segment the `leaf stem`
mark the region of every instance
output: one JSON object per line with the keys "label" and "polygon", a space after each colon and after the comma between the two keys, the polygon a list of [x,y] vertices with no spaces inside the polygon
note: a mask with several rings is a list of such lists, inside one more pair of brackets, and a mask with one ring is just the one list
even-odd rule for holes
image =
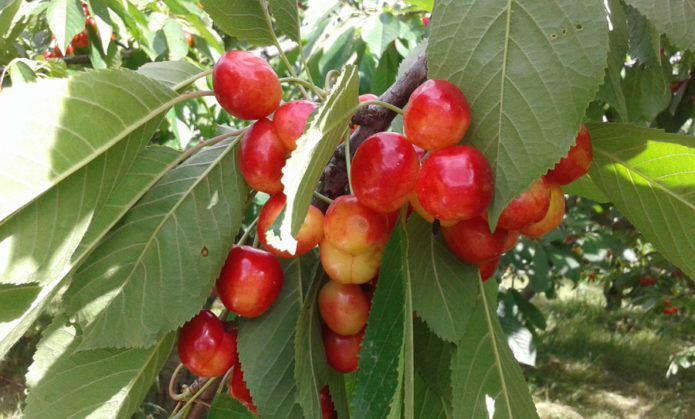
{"label": "leaf stem", "polygon": [[330,205],[333,201],[333,200],[317,191],[313,191],[313,196],[321,201],[326,203]]}
{"label": "leaf stem", "polygon": [[311,82],[307,81],[294,77],[285,77],[279,79],[281,83],[293,83],[304,86],[313,90],[316,95],[322,99],[326,97],[327,93],[323,90],[316,86]]}
{"label": "leaf stem", "polygon": [[[242,134],[246,131],[246,127],[245,129],[236,130],[216,136],[206,140],[202,141],[194,146],[184,151],[181,155],[177,160],[182,161],[189,157],[196,152],[202,148],[213,145],[225,139],[233,136],[237,136]],[[231,146],[235,146],[237,141]]]}
{"label": "leaf stem", "polygon": [[187,390],[180,394],[175,392],[174,386],[181,371],[185,366],[180,362],[172,374],[170,379],[168,389],[169,397],[173,400],[180,401],[184,399],[187,394]]}
{"label": "leaf stem", "polygon": [[343,137],[345,138],[344,144],[345,148],[345,159],[346,169],[348,181],[349,192],[352,196],[353,190],[351,178],[351,164],[350,141],[349,134],[350,126],[345,129]]}
{"label": "leaf stem", "polygon": [[368,101],[360,102],[354,109],[353,113],[359,109],[371,105],[376,105],[384,107],[397,113],[398,114],[403,115],[404,111],[400,108],[390,103],[378,100],[370,100]]}
{"label": "leaf stem", "polygon": [[191,77],[182,81],[179,83],[172,86],[172,90],[178,90],[188,85],[201,78],[211,74],[213,73],[213,68],[209,68],[209,69],[203,71],[199,73],[198,73]]}
{"label": "leaf stem", "polygon": [[254,220],[244,231],[242,237],[238,240],[236,244],[239,245],[243,245],[243,244],[247,239],[249,237],[250,233],[254,228],[258,222],[260,217],[260,215],[254,219]]}
{"label": "leaf stem", "polygon": [[[185,404],[180,410],[184,410],[198,398],[212,383],[216,381],[219,377],[215,377],[207,380],[200,388]],[[174,415],[170,416],[171,417]]]}

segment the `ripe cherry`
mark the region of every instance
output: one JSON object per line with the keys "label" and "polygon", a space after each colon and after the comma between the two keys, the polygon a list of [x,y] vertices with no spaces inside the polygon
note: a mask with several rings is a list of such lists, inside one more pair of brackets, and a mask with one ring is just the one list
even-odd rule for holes
{"label": "ripe cherry", "polygon": [[43,54],[43,56],[46,60],[47,59],[55,57],[55,56],[54,52],[50,50],[46,50]]}
{"label": "ripe cherry", "polygon": [[71,42],[75,48],[81,49],[86,48],[89,46],[89,36],[87,31],[83,31],[74,36]]}
{"label": "ripe cherry", "polygon": [[272,121],[266,118],[262,118],[257,121],[249,128],[241,142],[238,158],[241,173],[249,186],[253,189],[271,194],[282,192],[283,188],[282,181],[282,171],[288,152],[276,134]]}
{"label": "ripe cherry", "polygon": [[230,380],[229,392],[230,396],[238,400],[254,414],[257,416],[257,408],[253,403],[251,395],[247,385],[244,379],[243,371],[242,370],[241,365],[238,361],[234,364],[234,368],[231,375]]}
{"label": "ripe cherry", "polygon": [[322,338],[326,354],[328,364],[339,372],[346,373],[357,371],[359,362],[359,353],[361,348],[361,344],[364,336],[365,328],[356,334],[345,336],[334,333],[327,326],[323,326]]}
{"label": "ripe cherry", "polygon": [[508,235],[507,231],[502,229],[498,229],[492,234],[487,223],[481,216],[473,219],[461,221],[450,227],[442,227],[442,231],[445,241],[452,252],[466,262],[477,263],[483,262],[494,258],[501,254]]}
{"label": "ripe cherry", "polygon": [[337,419],[337,413],[335,410],[329,390],[329,386],[324,386],[319,393],[319,397],[322,415],[321,418],[324,419]]}
{"label": "ripe cherry", "polygon": [[433,79],[426,81],[413,91],[404,109],[403,122],[404,134],[412,143],[426,150],[434,150],[454,145],[460,141],[469,127],[471,119],[470,108],[465,96],[458,87],[449,81],[438,79]]}
{"label": "ripe cherry", "polygon": [[547,212],[550,202],[550,188],[542,177],[541,179],[532,184],[529,189],[523,192],[520,197],[513,199],[502,212],[498,220],[497,227],[508,230],[517,230],[541,220]]}
{"label": "ripe cherry", "polygon": [[332,281],[328,281],[321,289],[319,293],[318,300],[319,311],[326,325],[333,331],[341,335],[350,335],[358,333],[366,324],[368,317],[370,305],[369,299],[365,293],[359,285],[349,284],[342,284]]}
{"label": "ripe cherry", "polygon": [[565,185],[570,183],[587,173],[591,164],[593,158],[593,154],[590,136],[586,127],[582,124],[579,132],[575,140],[575,144],[569,150],[568,155],[560,160],[546,175],[547,180],[561,185]]}
{"label": "ripe cherry", "polygon": [[502,256],[498,256],[494,258],[487,261],[482,262],[478,263],[480,276],[482,281],[485,281],[493,276],[497,270]]}
{"label": "ripe cherry", "polygon": [[554,183],[550,183],[551,195],[548,210],[544,218],[537,222],[521,229],[520,232],[528,237],[534,238],[538,238],[551,231],[557,227],[561,222],[563,218],[565,210],[565,199],[560,185]]}
{"label": "ripe cherry", "polygon": [[319,246],[321,263],[324,270],[333,281],[343,284],[363,284],[369,281],[377,275],[380,267],[383,247],[369,247],[363,250],[353,252],[342,250],[324,237]]}
{"label": "ripe cherry", "polygon": [[316,103],[306,100],[294,100],[286,103],[280,106],[275,112],[273,119],[277,135],[285,147],[291,151],[297,148],[296,142],[304,132],[308,118],[318,105]]}
{"label": "ripe cherry", "polygon": [[248,317],[257,317],[264,313],[273,303],[281,291],[284,280],[284,276],[281,264],[275,256],[268,252],[248,246],[241,246],[235,245],[229,253],[216,284],[216,288],[223,303],[227,309],[241,316]]}
{"label": "ripe cherry", "polygon": [[188,32],[184,32],[184,37],[185,41],[189,48],[194,46],[194,39],[192,34]]}
{"label": "ripe cherry", "polygon": [[365,206],[353,195],[344,195],[337,198],[329,205],[324,218],[324,237],[338,248],[348,252],[357,252],[376,247],[383,247],[388,239],[390,228],[390,215],[377,212]]}
{"label": "ripe cherry", "polygon": [[482,152],[473,147],[465,145],[459,145],[431,152],[424,160],[416,181],[416,190],[417,198],[423,209],[435,218],[446,221],[469,219],[477,216],[486,209],[492,200],[494,188],[494,179],[492,169],[487,159]]}
{"label": "ripe cherry", "polygon": [[519,236],[519,232],[518,231],[510,230],[512,231],[508,231],[507,238],[506,237],[505,243],[502,250],[502,253],[507,253],[505,252],[509,251],[514,248],[518,240]]}
{"label": "ripe cherry", "polygon": [[231,50],[225,53],[215,64],[212,78],[213,88],[216,97],[221,106],[229,113],[238,118],[246,120],[260,119],[272,113],[277,108],[281,101],[282,91],[278,77],[270,65],[264,60],[246,51]]}
{"label": "ripe cherry", "polygon": [[284,194],[279,193],[272,196],[264,205],[260,212],[257,227],[257,234],[264,247],[277,256],[285,258],[290,258],[296,256],[301,256],[317,246],[323,237],[323,232],[324,214],[316,207],[311,205],[303,223],[296,237],[295,237],[298,242],[296,252],[293,256],[289,251],[282,251],[275,248],[268,243],[265,232],[276,220],[286,203],[286,198]]}
{"label": "ripe cherry", "polygon": [[357,150],[352,161],[351,177],[354,193],[360,203],[377,212],[389,213],[396,211],[408,201],[409,195],[414,189],[419,167],[419,160],[413,147],[401,134],[390,132],[381,132],[371,136],[364,141]]}
{"label": "ripe cherry", "polygon": [[215,377],[223,374],[234,364],[237,353],[236,342],[236,333],[226,333],[223,323],[209,310],[203,310],[182,327],[178,341],[178,354],[184,366],[199,377]]}

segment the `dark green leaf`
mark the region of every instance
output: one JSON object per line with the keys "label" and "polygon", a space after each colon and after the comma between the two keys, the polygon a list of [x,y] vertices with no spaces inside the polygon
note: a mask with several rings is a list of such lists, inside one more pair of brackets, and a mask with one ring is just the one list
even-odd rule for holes
{"label": "dark green leaf", "polygon": [[470,101],[472,120],[464,141],[480,149],[489,159],[495,175],[495,196],[490,207],[491,220],[493,224],[503,208],[564,155],[576,137],[586,107],[594,97],[604,76],[608,46],[608,27],[603,1],[559,2],[466,0],[443,0],[435,3],[428,46],[428,77],[448,79],[459,86]]}
{"label": "dark green leaf", "polygon": [[634,121],[638,120],[642,117],[648,120],[652,120],[662,111],[667,108],[670,103],[671,97],[668,81],[663,69],[660,67],[637,65],[625,69],[625,77],[623,80],[623,89],[626,95],[628,112],[630,121]]}
{"label": "dark green leaf", "polygon": [[629,121],[627,107],[621,84],[622,77],[621,74],[626,58],[628,38],[628,30],[625,12],[623,5],[619,0],[609,0],[608,2],[610,13],[610,18],[612,29],[609,34],[609,41],[608,64],[605,75],[603,85],[600,87],[598,95],[601,99],[613,107],[617,113],[621,121],[625,122]]}
{"label": "dark green leaf", "polygon": [[512,296],[508,293],[503,293],[503,298],[498,308],[498,316],[501,327],[507,339],[508,345],[517,361],[531,366],[535,366],[536,352],[533,342],[533,336],[529,330],[518,320],[514,308],[518,309]]}
{"label": "dark green leaf", "polygon": [[653,25],[636,9],[630,6],[625,6],[625,12],[628,20],[629,34],[629,55],[641,64],[651,66],[660,66],[660,34],[655,29]]}
{"label": "dark green leaf", "polygon": [[452,400],[450,369],[450,365],[453,353],[455,349],[455,345],[444,341],[437,337],[419,318],[414,321],[414,341],[416,342],[414,354],[415,366],[417,375],[437,396],[444,404],[448,406],[446,410],[450,413],[450,404]]}
{"label": "dark green leaf", "polygon": [[541,244],[537,244],[534,248],[534,253],[532,263],[532,270],[529,274],[531,289],[537,293],[546,291],[551,285],[551,280],[549,271],[548,260],[545,250]]}
{"label": "dark green leaf", "polygon": [[664,0],[656,2],[652,0],[626,0],[626,3],[636,8],[651,21],[659,32],[666,34],[672,42],[680,47],[691,51],[695,51],[695,27],[692,23],[695,19],[695,5],[692,0]]}
{"label": "dark green leaf", "polygon": [[379,61],[371,80],[371,93],[372,93],[378,96],[387,90],[396,80],[396,75],[400,59],[401,58],[395,47],[389,46]]}
{"label": "dark green leaf", "polygon": [[428,387],[419,374],[416,374],[415,379],[415,402],[416,410],[414,413],[414,418],[423,419],[445,419],[448,417],[447,412],[447,406],[441,397],[440,397]]}
{"label": "dark green leaf", "polygon": [[266,19],[266,14],[265,5],[263,0],[237,0],[233,1],[221,0],[201,0],[204,9],[212,18],[222,31],[234,37],[238,38],[251,44],[260,46],[274,44],[275,37],[269,24]]}
{"label": "dark green leaf", "polygon": [[225,419],[229,418],[242,419],[254,419],[255,415],[247,408],[242,403],[226,394],[217,394],[213,401],[207,416],[208,419]]}
{"label": "dark green leaf", "polygon": [[594,201],[598,203],[605,203],[610,202],[609,198],[598,188],[589,175],[585,175],[571,183],[562,187],[564,193],[567,194],[580,196]]}

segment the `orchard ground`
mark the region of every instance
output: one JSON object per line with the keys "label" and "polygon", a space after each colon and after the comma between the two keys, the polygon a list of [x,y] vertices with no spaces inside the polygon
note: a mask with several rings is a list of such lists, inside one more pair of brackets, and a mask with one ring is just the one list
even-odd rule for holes
{"label": "orchard ground", "polygon": [[[569,282],[559,289],[557,299],[551,301],[538,295],[532,299],[548,317],[548,326],[536,342],[538,350],[536,368],[523,367],[541,418],[689,418],[695,410],[695,369],[682,370],[675,376],[665,377],[670,355],[680,349],[695,344],[695,322],[682,315],[669,316],[654,312],[646,313],[637,307],[626,307],[614,312],[607,312],[601,286],[597,283],[581,282],[575,290]],[[0,366],[0,418],[20,418],[24,397],[24,372],[28,366],[41,329],[37,326],[37,333],[29,334],[17,344]],[[134,417],[168,417],[168,412],[156,408],[156,392],[153,391]]]}

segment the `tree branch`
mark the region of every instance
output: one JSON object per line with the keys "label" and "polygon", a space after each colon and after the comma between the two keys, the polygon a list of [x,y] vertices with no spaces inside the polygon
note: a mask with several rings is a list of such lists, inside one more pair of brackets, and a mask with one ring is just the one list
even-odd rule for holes
{"label": "tree branch", "polygon": [[[355,151],[364,140],[375,133],[385,131],[390,125],[396,115],[393,111],[377,105],[371,105],[356,112],[351,121],[360,127],[350,136],[350,152],[353,156]],[[412,92],[427,79],[426,55],[423,51],[418,57],[410,68],[391,85],[378,99],[402,108],[405,106]],[[318,192],[332,199],[348,193],[348,184],[345,160],[345,147],[341,144],[336,150],[324,171],[318,188]],[[313,205],[325,209],[327,205],[323,202],[314,199]]]}

